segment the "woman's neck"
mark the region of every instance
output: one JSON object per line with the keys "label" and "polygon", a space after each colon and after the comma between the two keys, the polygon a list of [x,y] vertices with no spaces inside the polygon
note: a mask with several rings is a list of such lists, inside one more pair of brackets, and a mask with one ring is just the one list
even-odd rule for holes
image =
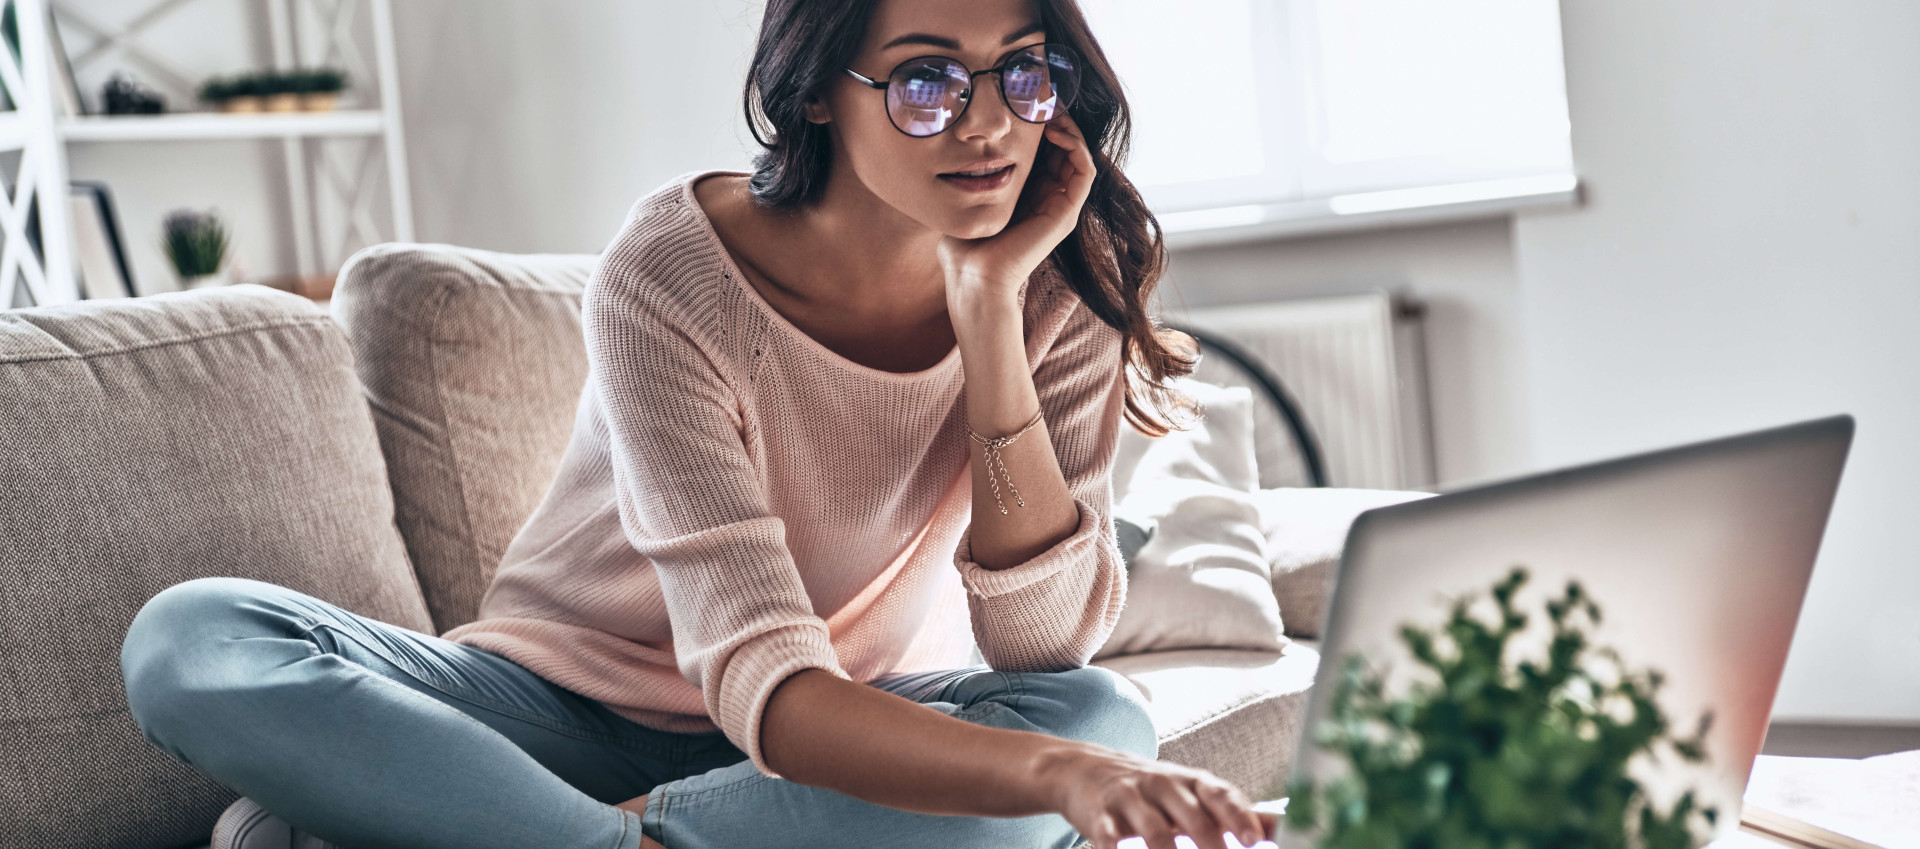
{"label": "woman's neck", "polygon": [[844,303],[873,303],[878,300],[918,302],[932,297],[935,290],[944,293],[944,280],[936,251],[943,234],[905,215],[869,191],[845,161],[835,162],[820,198],[787,220],[790,244],[803,247],[813,273],[808,275],[810,294]]}

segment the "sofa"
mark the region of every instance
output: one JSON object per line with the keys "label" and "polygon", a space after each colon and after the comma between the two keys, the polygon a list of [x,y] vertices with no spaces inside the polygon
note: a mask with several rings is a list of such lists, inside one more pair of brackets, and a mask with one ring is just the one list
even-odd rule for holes
{"label": "sofa", "polygon": [[[579,307],[594,255],[511,255],[451,246],[391,243],[362,249],[343,267],[330,305],[254,284],[0,312],[0,658],[0,842],[11,849],[166,849],[203,846],[236,793],[172,758],[144,738],[128,713],[117,657],[127,626],[145,601],[169,585],[201,576],[230,575],[280,583],[390,624],[438,634],[472,619],[502,552],[549,484],[568,438],[587,368]],[[1280,796],[1317,658],[1312,642],[1347,526],[1360,511],[1421,494],[1370,490],[1288,489],[1260,492],[1289,643],[1280,651],[1197,649],[1145,653],[1099,661],[1133,680],[1150,699],[1163,759],[1212,770],[1260,800]]]}

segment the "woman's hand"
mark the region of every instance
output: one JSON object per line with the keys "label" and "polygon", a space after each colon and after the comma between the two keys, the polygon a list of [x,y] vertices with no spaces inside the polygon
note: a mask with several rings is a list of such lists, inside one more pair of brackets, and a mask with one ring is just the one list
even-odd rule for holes
{"label": "woman's hand", "polygon": [[999,297],[1012,304],[1019,289],[1037,267],[1077,225],[1082,207],[1089,195],[1096,170],[1088,143],[1070,117],[1063,113],[1045,125],[1044,137],[1055,145],[1031,170],[1028,180],[1039,180],[1002,232],[980,239],[943,238],[937,251],[945,274],[949,307]]}
{"label": "woman's hand", "polygon": [[1097,747],[1078,747],[1066,750],[1039,767],[1040,779],[1055,794],[1052,807],[1063,815],[1083,837],[1099,849],[1115,849],[1120,839],[1141,836],[1149,849],[1176,849],[1175,835],[1187,835],[1201,849],[1229,849],[1223,834],[1232,833],[1243,847],[1271,838],[1277,818],[1255,811],[1241,790],[1208,772]]}

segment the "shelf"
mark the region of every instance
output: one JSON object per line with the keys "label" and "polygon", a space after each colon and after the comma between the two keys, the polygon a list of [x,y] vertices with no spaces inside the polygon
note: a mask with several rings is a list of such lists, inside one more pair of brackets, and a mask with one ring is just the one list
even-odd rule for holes
{"label": "shelf", "polygon": [[383,130],[383,115],[376,110],[344,110],[331,112],[255,113],[190,112],[158,115],[91,116],[58,119],[57,134],[67,141],[86,142],[195,140],[372,135]]}

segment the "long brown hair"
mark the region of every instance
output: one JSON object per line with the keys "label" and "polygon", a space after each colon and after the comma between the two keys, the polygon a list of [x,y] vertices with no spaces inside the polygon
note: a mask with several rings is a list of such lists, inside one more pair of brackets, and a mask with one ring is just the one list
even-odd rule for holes
{"label": "long brown hair", "polygon": [[[1198,360],[1197,343],[1187,334],[1157,325],[1145,309],[1165,270],[1167,258],[1161,229],[1140,194],[1118,167],[1127,157],[1131,128],[1129,111],[1121,86],[1074,0],[1034,0],[1049,39],[1070,45],[1085,61],[1078,96],[1067,111],[1089,142],[1098,172],[1075,229],[1049,257],[1086,306],[1103,322],[1123,332],[1121,368],[1131,368],[1126,391],[1126,419],[1137,431],[1158,438],[1178,426],[1170,411],[1193,412],[1193,401],[1170,386],[1169,381],[1190,374]],[[805,103],[855,57],[876,1],[768,0],[744,89],[743,103],[750,131],[764,149],[754,157],[750,191],[759,203],[769,208],[792,208],[816,201],[824,189],[831,161],[831,138],[826,127],[806,120]],[[1024,207],[1037,181],[1028,181],[1019,205]],[[1042,138],[1042,152],[1052,144]]]}

